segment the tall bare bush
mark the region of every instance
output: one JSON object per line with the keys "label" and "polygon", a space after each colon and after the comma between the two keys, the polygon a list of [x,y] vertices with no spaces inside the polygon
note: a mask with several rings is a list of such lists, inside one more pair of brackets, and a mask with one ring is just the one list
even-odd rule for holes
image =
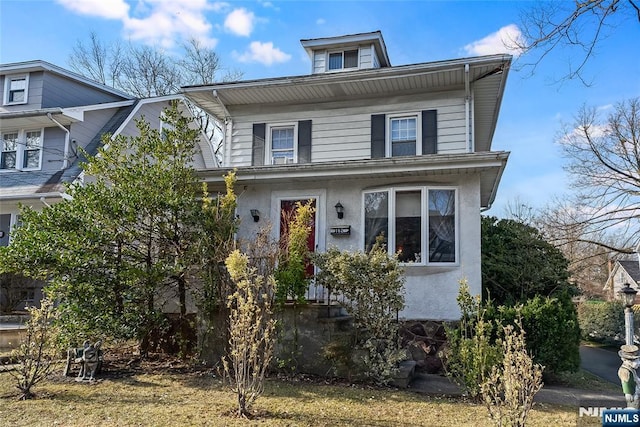
{"label": "tall bare bush", "polygon": [[12,358],[17,361],[16,368],[8,371],[16,381],[16,386],[20,391],[20,400],[34,399],[33,387],[47,378],[57,365],[58,357],[56,344],[58,335],[58,331],[53,322],[55,317],[55,310],[51,301],[47,299],[42,299],[40,308],[29,308],[30,320],[26,323],[27,328],[23,339],[19,347],[12,352]]}
{"label": "tall bare bush", "polygon": [[532,409],[534,396],[542,387],[542,373],[544,368],[538,364],[534,364],[526,349],[525,333],[520,321],[516,321],[516,327],[509,325],[503,328],[504,336],[502,347],[504,353],[502,364],[493,366],[491,373],[487,379],[481,386],[482,397],[491,418],[498,427],[507,426],[518,427],[525,426],[528,413]]}
{"label": "tall bare bush", "polygon": [[231,379],[233,390],[237,395],[238,409],[238,415],[244,417],[250,415],[250,406],[262,394],[264,387],[264,379],[274,351],[274,337],[275,321],[272,317],[271,302],[275,284],[273,276],[264,276],[257,274],[257,269],[250,266],[248,256],[236,250],[230,254],[225,263],[231,277],[236,286],[235,292],[228,297],[227,306],[230,312],[229,317],[229,353],[223,360],[225,371]]}

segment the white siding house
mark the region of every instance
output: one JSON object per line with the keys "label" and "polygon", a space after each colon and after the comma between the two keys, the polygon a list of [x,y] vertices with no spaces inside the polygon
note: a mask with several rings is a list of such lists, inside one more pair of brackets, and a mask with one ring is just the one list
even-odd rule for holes
{"label": "white siding house", "polygon": [[[199,172],[212,192],[223,188],[222,177],[227,170],[237,169],[238,213],[242,220],[238,238],[252,239],[259,227],[270,221],[275,238],[279,235],[280,215],[290,201],[313,199],[316,209],[313,250],[323,251],[332,246],[347,250],[367,250],[379,234],[384,234],[390,252],[398,253],[406,274],[406,308],[398,315],[405,319],[451,320],[460,317],[456,301],[459,281],[466,278],[473,294],[481,293],[480,254],[480,213],[493,203],[509,153],[490,150],[511,59],[510,55],[494,55],[391,67],[381,32],[369,33],[301,41],[311,60],[311,75],[277,78],[188,87],[182,91],[191,101],[225,123],[223,166]],[[324,288],[311,287],[308,298],[321,301],[329,298]],[[258,223],[252,218],[251,209],[260,211]],[[337,216],[336,204],[344,207],[344,215]]]}

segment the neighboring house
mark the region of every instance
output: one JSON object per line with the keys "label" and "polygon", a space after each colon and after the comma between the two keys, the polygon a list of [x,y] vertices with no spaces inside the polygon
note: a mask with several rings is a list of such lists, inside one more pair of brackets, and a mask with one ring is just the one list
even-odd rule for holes
{"label": "neighboring house", "polygon": [[[158,129],[161,125],[161,112],[173,99],[182,99],[181,95],[176,95],[138,100],[122,92],[43,61],[24,62],[0,65],[0,86],[3,90],[0,112],[0,247],[10,244],[10,230],[19,223],[19,204],[38,208],[61,201],[65,190],[64,183],[72,182],[81,176],[79,153],[80,147],[90,154],[96,154],[104,134],[132,136],[137,134],[135,119],[143,117]],[[194,161],[198,168],[215,167],[213,151],[208,147],[204,147]],[[40,290],[32,287],[21,291],[25,296],[22,305],[38,302],[41,296]]]}
{"label": "neighboring house", "polygon": [[[203,170],[199,173],[212,192],[224,189],[222,177],[226,170],[237,169],[238,214],[242,220],[238,238],[251,240],[260,227],[272,223],[274,237],[279,237],[281,213],[290,210],[294,200],[312,200],[317,210],[310,248],[321,252],[332,246],[347,250],[368,250],[379,234],[384,234],[390,252],[397,252],[406,272],[406,307],[399,315],[402,319],[459,319],[456,299],[460,281],[466,278],[473,294],[481,294],[480,214],[492,205],[509,153],[490,150],[511,60],[509,55],[483,56],[392,67],[380,31],[346,36],[301,41],[311,60],[311,75],[232,82],[183,88],[184,95],[225,124],[223,167]],[[321,287],[312,285],[307,298],[325,302],[330,295]]]}
{"label": "neighboring house", "polygon": [[[620,260],[615,262],[611,268],[609,276],[603,289],[609,300],[621,300],[619,293],[624,286],[628,283],[630,287],[637,291],[640,291],[640,260]],[[636,303],[640,303],[640,293],[636,297]]]}

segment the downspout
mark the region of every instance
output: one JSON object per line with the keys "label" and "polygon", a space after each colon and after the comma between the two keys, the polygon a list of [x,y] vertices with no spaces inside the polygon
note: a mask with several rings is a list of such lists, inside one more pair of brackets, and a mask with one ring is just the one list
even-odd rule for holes
{"label": "downspout", "polygon": [[47,113],[47,117],[66,133],[65,136],[65,144],[64,149],[62,170],[67,169],[69,165],[69,160],[70,138],[70,131],[56,120],[53,117],[51,113]]}
{"label": "downspout", "polygon": [[464,67],[465,78],[465,141],[468,153],[472,153],[473,151],[471,135],[471,125],[470,102],[471,98],[470,89],[470,82],[469,73],[470,67],[467,62]]}
{"label": "downspout", "polygon": [[230,165],[230,149],[228,149],[231,143],[232,142],[227,140],[227,136],[232,137],[233,127],[233,121],[229,112],[224,104],[220,98],[216,89],[214,89],[212,93],[214,97],[222,108],[225,114],[224,120],[223,143],[223,165]]}

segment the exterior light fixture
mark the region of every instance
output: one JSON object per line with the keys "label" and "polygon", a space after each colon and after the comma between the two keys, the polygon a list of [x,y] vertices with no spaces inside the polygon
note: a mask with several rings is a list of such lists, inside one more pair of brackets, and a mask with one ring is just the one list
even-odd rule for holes
{"label": "exterior light fixture", "polygon": [[630,308],[634,305],[635,297],[638,291],[632,288],[631,287],[629,283],[625,283],[623,288],[619,291],[619,293],[625,305],[625,307]]}
{"label": "exterior light fixture", "polygon": [[632,308],[634,304],[635,297],[638,291],[632,288],[629,283],[625,283],[623,288],[619,292],[625,306],[625,339],[626,345],[634,345],[634,314]]}
{"label": "exterior light fixture", "polygon": [[342,219],[344,216],[344,208],[343,206],[339,201],[335,206],[336,211],[338,219]]}
{"label": "exterior light fixture", "polygon": [[252,216],[254,220],[254,222],[258,222],[260,218],[260,214],[259,210],[255,209],[251,209],[250,211]]}

